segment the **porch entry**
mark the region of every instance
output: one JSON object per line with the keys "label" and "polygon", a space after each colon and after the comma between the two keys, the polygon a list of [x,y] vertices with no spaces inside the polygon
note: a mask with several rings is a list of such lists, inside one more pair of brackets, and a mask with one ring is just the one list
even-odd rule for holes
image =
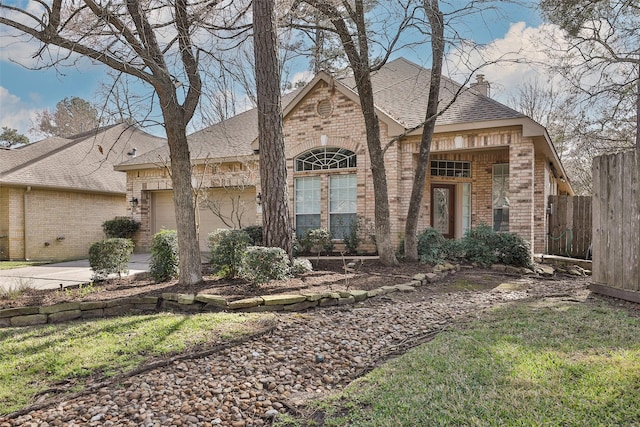
{"label": "porch entry", "polygon": [[451,184],[431,184],[431,223],[434,228],[442,233],[445,238],[451,239],[455,237],[455,214],[456,210],[455,197],[455,185]]}

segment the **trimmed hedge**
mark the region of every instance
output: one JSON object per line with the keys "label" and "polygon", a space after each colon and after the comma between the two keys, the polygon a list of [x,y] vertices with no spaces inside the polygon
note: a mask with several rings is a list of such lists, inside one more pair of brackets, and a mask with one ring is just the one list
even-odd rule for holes
{"label": "trimmed hedge", "polygon": [[218,276],[226,278],[232,278],[238,276],[243,256],[250,243],[251,237],[243,230],[219,229],[209,234],[208,238],[211,257],[211,265]]}
{"label": "trimmed hedge", "polygon": [[289,276],[290,272],[290,266],[287,253],[281,248],[253,246],[249,246],[246,251],[242,260],[241,269],[241,273],[242,277],[254,283],[260,284],[273,280],[283,279]]}
{"label": "trimmed hedge", "polygon": [[125,217],[117,217],[114,219],[105,221],[102,225],[103,230],[107,238],[132,238],[135,233],[140,229],[140,223],[135,221],[131,218]]}
{"label": "trimmed hedge", "polygon": [[179,260],[177,230],[162,230],[153,236],[151,248],[151,259],[149,272],[152,278],[157,282],[167,281],[177,277],[179,273]]}
{"label": "trimmed hedge", "polygon": [[94,279],[105,279],[111,274],[117,273],[120,277],[124,273],[128,273],[128,266],[134,246],[133,242],[129,239],[123,238],[110,238],[102,241],[96,242],[91,245],[89,251],[89,263],[91,268],[94,272]]}

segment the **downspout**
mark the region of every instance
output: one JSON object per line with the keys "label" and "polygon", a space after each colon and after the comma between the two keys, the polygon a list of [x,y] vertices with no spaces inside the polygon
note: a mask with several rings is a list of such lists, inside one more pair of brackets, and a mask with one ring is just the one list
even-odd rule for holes
{"label": "downspout", "polygon": [[29,248],[28,242],[27,223],[28,223],[27,219],[28,207],[28,196],[31,191],[31,186],[27,186],[23,198],[23,234],[24,236],[23,241],[24,247],[23,252],[25,261],[28,261],[30,257],[28,255],[28,246]]}

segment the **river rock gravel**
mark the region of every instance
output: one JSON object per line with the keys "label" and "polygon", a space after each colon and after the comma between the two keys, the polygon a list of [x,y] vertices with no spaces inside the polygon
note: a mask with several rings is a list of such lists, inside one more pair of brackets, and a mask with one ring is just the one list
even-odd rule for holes
{"label": "river rock gravel", "polygon": [[586,279],[574,279],[545,281],[538,278],[527,277],[511,279],[515,286],[497,286],[493,288],[449,291],[437,285],[423,286],[412,292],[398,292],[370,299],[355,305],[312,309],[301,313],[277,313],[277,326],[269,333],[206,357],[177,361],[170,365],[127,378],[119,383],[106,386],[93,393],[68,400],[10,419],[0,419],[0,427],[27,426],[147,426],[223,426],[244,427],[269,425],[279,414],[293,411],[311,399],[317,399],[339,390],[383,361],[431,338],[454,321],[476,316],[484,309],[505,302],[544,297],[567,298],[585,298],[588,293]]}

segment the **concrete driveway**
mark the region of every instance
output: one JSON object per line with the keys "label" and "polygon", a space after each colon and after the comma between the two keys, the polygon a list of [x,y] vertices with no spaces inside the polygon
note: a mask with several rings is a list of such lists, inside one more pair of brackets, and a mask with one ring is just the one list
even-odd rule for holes
{"label": "concrete driveway", "polygon": [[[93,273],[89,266],[89,263],[87,259],[35,266],[24,267],[6,270],[0,270],[0,289],[6,290],[15,289],[26,286],[36,289],[60,289],[61,286],[65,287],[87,283],[91,281]],[[146,253],[133,254],[129,266],[129,275],[148,271],[150,259],[150,254]]]}

